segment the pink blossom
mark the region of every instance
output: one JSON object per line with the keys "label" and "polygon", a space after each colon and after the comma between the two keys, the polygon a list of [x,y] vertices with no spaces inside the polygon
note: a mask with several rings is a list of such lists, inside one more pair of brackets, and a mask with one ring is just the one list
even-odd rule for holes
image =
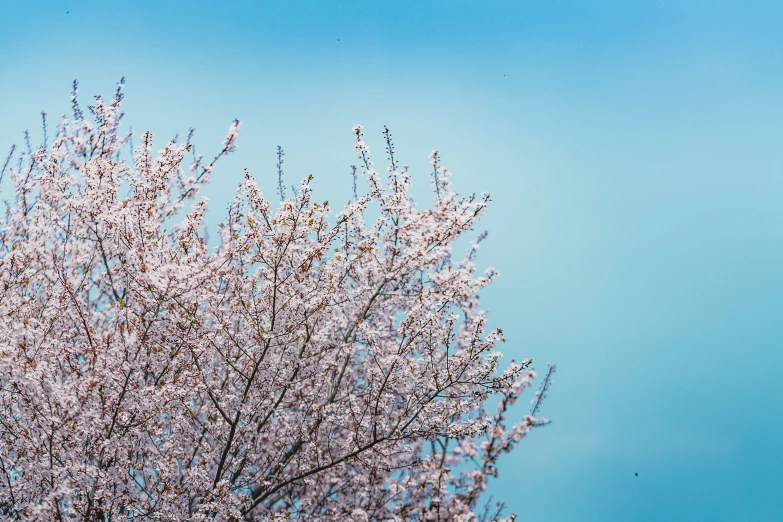
{"label": "pink blossom", "polygon": [[[314,198],[311,176],[302,180],[298,193],[273,208],[247,169],[219,232],[218,248],[207,249],[204,221],[208,201],[198,194],[221,155],[234,151],[241,122],[235,119],[215,160],[205,165],[199,155],[186,162],[192,144],[168,143],[155,154],[153,135],[146,132],[130,159],[121,153],[128,136],[119,135],[121,94],[108,103],[97,98],[95,123],[84,120],[73,86],[73,121],[61,121],[55,139],[9,172],[17,194],[0,226],[0,457],[0,520],[119,519],[180,520],[478,520],[488,479],[498,474],[498,459],[541,422],[534,415],[544,395],[536,395],[534,412],[511,428],[504,417],[533,377],[529,359],[503,368],[497,346],[506,340],[501,329],[490,331],[477,293],[497,276],[493,269],[479,275],[471,259],[476,247],[460,259],[451,250],[457,239],[471,232],[488,207],[489,195],[461,197],[452,191],[436,152],[432,157],[437,195],[434,208],[418,208],[409,193],[411,173],[391,167],[384,182],[372,165],[360,125],[354,128],[357,155],[370,189],[332,216],[329,204]],[[381,214],[371,221],[366,212],[371,203]],[[485,410],[489,401],[499,401],[494,416]],[[387,151],[395,152],[387,131]]]}

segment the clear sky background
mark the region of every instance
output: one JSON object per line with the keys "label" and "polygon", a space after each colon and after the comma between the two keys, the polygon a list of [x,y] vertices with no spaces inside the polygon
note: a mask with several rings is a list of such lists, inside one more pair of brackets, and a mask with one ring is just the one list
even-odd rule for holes
{"label": "clear sky background", "polygon": [[337,206],[351,196],[352,126],[362,122],[379,168],[384,166],[381,125],[392,128],[400,159],[411,166],[420,199],[427,203],[429,151],[439,149],[460,193],[487,191],[493,195],[479,261],[500,269],[501,280],[484,295],[492,322],[506,331],[508,357],[531,357],[541,370],[550,359],[560,367],[544,409],[553,424],[533,434],[503,461],[490,490],[525,521],[783,521],[783,121],[783,3],[772,1],[409,1],[127,1],[121,2],[1,0],[0,13],[0,153],[21,140],[25,127],[40,141],[39,112],[45,109],[53,119],[69,110],[70,81],[78,77],[85,106],[93,93],[110,96],[119,77],[127,76],[126,122],[138,132],[152,130],[162,143],[193,125],[200,153],[216,152],[232,118],[244,121],[238,152],[220,165],[208,194],[216,223],[247,165],[269,195],[275,194],[275,145],[284,146],[288,185],[312,172],[317,192]]}

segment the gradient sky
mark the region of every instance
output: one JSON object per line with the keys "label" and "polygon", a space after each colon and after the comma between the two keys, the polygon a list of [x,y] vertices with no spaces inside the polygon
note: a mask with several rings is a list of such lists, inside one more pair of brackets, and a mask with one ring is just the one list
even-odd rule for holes
{"label": "gradient sky", "polygon": [[39,141],[39,111],[55,117],[68,111],[70,82],[78,77],[84,105],[94,93],[110,96],[119,77],[127,76],[126,121],[138,132],[152,130],[162,143],[193,125],[200,153],[216,152],[232,118],[244,121],[238,152],[220,165],[208,194],[216,223],[247,165],[270,195],[275,187],[275,146],[284,146],[288,185],[312,172],[317,193],[336,204],[351,197],[349,165],[354,163],[352,125],[363,123],[377,164],[383,167],[382,124],[392,128],[400,159],[412,167],[417,194],[428,195],[428,152],[439,149],[460,193],[488,190],[495,200],[484,223],[489,232],[478,261],[499,268],[502,277],[483,299],[493,323],[506,331],[508,357],[531,357],[540,369],[550,360],[560,368],[543,411],[554,423],[531,436],[503,461],[490,490],[525,521],[783,521],[783,316],[783,3],[770,1],[527,1],[465,2],[141,1],[118,2],[2,0],[0,12],[0,154],[28,128]]}

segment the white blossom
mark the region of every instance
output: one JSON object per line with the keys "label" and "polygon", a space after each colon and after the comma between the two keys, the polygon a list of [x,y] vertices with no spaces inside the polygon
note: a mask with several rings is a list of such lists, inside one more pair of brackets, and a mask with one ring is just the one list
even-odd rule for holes
{"label": "white blossom", "polygon": [[[550,382],[551,366],[529,417],[510,427],[504,417],[534,377],[528,359],[501,369],[497,342],[506,340],[501,330],[487,331],[487,317],[480,307],[478,291],[497,276],[493,269],[479,276],[469,258],[453,258],[452,244],[471,231],[487,209],[489,195],[461,198],[453,191],[434,151],[437,196],[433,208],[418,208],[408,192],[411,173],[391,168],[386,183],[373,168],[360,125],[354,128],[357,154],[370,190],[330,218],[330,204],[314,199],[311,176],[301,181],[300,190],[274,210],[247,169],[220,230],[218,248],[208,250],[204,225],[207,201],[198,194],[216,164],[184,159],[192,144],[169,143],[155,154],[153,135],[146,132],[130,158],[124,157],[119,129],[121,92],[109,103],[97,99],[94,123],[84,118],[73,90],[74,120],[61,122],[54,140],[8,173],[16,191],[0,230],[0,520],[411,520],[477,520],[488,478],[496,475],[498,457],[545,420],[534,416]],[[235,119],[216,158],[235,149],[241,122]],[[496,415],[485,412],[488,400],[499,401]],[[371,222],[365,211],[372,204],[381,214]]]}

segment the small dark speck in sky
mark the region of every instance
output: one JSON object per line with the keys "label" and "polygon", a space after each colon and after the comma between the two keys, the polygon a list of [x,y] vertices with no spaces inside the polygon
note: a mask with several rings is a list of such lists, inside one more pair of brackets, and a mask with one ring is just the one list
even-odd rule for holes
{"label": "small dark speck in sky", "polygon": [[70,11],[66,11],[66,14],[69,14]]}
{"label": "small dark speck in sky", "polygon": [[637,473],[636,471],[635,476],[638,477],[638,472]]}

